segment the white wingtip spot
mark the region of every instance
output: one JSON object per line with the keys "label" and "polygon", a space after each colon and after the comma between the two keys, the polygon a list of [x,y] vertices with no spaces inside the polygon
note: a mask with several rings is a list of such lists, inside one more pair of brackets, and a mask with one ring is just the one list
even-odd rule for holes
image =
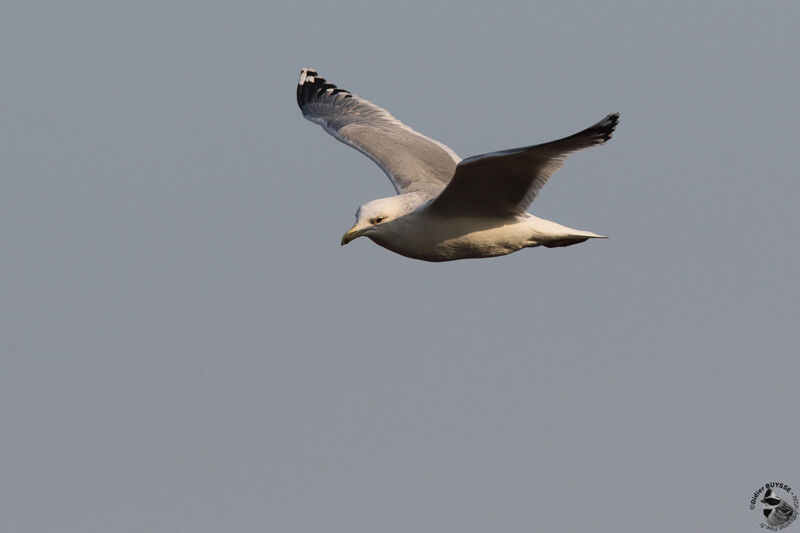
{"label": "white wingtip spot", "polygon": [[310,84],[314,82],[314,76],[317,72],[315,70],[307,68],[302,68],[300,77],[298,85],[302,85],[306,83],[307,80]]}

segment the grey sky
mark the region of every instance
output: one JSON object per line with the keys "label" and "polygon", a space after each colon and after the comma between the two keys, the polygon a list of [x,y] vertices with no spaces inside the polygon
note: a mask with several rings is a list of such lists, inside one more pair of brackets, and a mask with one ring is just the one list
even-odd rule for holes
{"label": "grey sky", "polygon": [[[12,2],[2,20],[0,66],[3,74],[0,218],[0,350],[0,527],[3,531],[114,532],[274,531],[278,532],[757,531],[758,517],[746,507],[754,489],[773,479],[800,486],[798,220],[800,3],[787,1],[678,3],[560,2],[556,5],[344,2],[331,3],[187,2]],[[619,110],[621,123],[609,144],[573,155],[530,207],[539,216],[611,237],[564,249],[533,249],[496,259],[429,264],[402,258],[361,239],[341,249],[338,241],[361,203],[393,192],[375,164],[302,118],[293,95],[302,66],[386,108],[411,127],[450,146],[462,157],[559,138]]]}

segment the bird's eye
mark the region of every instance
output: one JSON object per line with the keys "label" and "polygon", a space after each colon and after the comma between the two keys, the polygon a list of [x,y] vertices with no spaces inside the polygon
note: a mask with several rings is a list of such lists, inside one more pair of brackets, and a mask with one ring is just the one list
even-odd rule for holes
{"label": "bird's eye", "polygon": [[372,225],[373,224],[377,224],[382,222],[387,217],[377,217],[371,220]]}

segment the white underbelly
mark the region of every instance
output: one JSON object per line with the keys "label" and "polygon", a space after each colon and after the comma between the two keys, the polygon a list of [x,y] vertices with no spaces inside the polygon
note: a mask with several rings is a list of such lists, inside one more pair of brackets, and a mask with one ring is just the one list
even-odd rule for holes
{"label": "white underbelly", "polygon": [[433,220],[428,225],[417,219],[413,224],[386,235],[384,239],[379,236],[371,237],[378,244],[402,255],[429,261],[444,261],[460,259],[497,256],[514,252],[531,245],[530,238],[531,232],[524,219],[461,219]]}

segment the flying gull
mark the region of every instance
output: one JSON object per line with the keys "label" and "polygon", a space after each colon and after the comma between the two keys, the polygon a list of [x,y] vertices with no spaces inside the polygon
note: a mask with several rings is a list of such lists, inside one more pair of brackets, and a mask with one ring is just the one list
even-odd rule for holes
{"label": "flying gull", "polygon": [[358,150],[377,163],[390,179],[398,195],[369,201],[358,208],[355,223],[342,237],[342,246],[362,235],[394,252],[411,258],[434,262],[505,255],[529,247],[565,247],[603,236],[587,231],[573,229],[529,214],[526,210],[550,177],[563,165],[567,154],[607,142],[618,123],[619,113],[612,113],[596,124],[566,138],[542,144],[482,154],[462,160],[448,147],[413,130],[376,105],[328,82],[311,69],[303,68],[297,88],[297,102],[305,118],[320,125],[338,140]]}

